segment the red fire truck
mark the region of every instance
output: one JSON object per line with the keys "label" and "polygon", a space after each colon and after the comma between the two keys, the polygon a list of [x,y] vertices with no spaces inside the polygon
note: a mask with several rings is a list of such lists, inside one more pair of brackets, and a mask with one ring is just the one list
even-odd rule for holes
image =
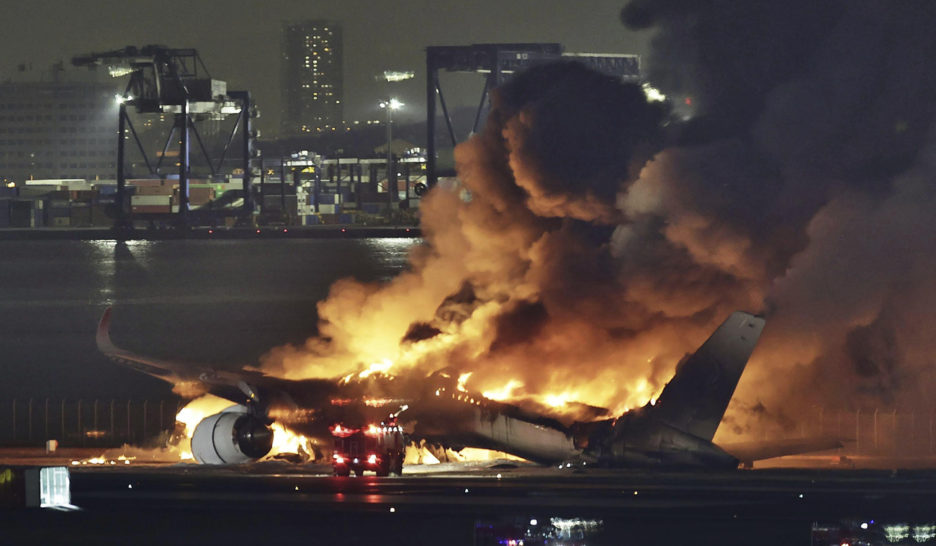
{"label": "red fire truck", "polygon": [[398,475],[402,473],[405,446],[402,428],[396,424],[395,418],[378,424],[370,424],[360,428],[352,428],[338,424],[330,428],[334,439],[334,448],[332,459],[335,476],[349,476],[353,470],[357,476],[362,476],[365,470],[374,471],[377,476],[387,476],[392,472]]}

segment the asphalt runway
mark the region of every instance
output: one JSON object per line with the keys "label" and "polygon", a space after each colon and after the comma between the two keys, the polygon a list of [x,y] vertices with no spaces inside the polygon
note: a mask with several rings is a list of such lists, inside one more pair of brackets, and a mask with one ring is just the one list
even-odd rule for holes
{"label": "asphalt runway", "polygon": [[[870,521],[885,522],[936,520],[936,471],[821,470],[779,469],[711,473],[697,472],[518,467],[512,465],[447,467],[442,471],[411,467],[401,477],[379,478],[372,476],[340,478],[327,475],[328,466],[307,467],[286,463],[261,463],[248,467],[214,468],[190,465],[78,467],[71,470],[72,503],[80,509],[71,512],[39,509],[6,511],[5,537],[15,544],[254,544],[508,544],[510,535],[529,544],[811,544],[814,522]],[[565,542],[531,534],[530,522],[556,522],[551,534],[563,524],[574,530]],[[582,529],[597,522],[599,531],[584,537]]]}

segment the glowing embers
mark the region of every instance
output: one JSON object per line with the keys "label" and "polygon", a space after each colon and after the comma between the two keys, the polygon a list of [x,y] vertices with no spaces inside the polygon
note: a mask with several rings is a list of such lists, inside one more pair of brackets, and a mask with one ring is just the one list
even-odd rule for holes
{"label": "glowing embers", "polygon": [[340,424],[336,424],[330,428],[332,435],[337,437],[344,438],[349,437],[361,431],[360,429],[347,427]]}
{"label": "glowing embers", "polygon": [[375,408],[384,407],[390,405],[400,405],[405,401],[400,399],[382,398],[368,398],[363,400],[366,407],[371,407]]}
{"label": "glowing embers", "polygon": [[296,408],[276,407],[268,410],[266,415],[272,420],[287,424],[306,423],[312,422],[318,412],[316,408]]}
{"label": "glowing embers", "polygon": [[83,460],[71,460],[71,466],[88,465],[115,465],[119,464],[130,465],[132,461],[136,460],[136,456],[129,456],[121,454],[114,458],[108,457],[104,453],[104,455]]}

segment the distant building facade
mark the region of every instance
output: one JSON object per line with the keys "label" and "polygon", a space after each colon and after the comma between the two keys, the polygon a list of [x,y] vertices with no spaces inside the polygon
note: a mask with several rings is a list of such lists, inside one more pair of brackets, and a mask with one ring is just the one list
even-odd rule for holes
{"label": "distant building facade", "polygon": [[331,21],[312,20],[284,24],[283,31],[281,88],[282,92],[281,137],[289,137],[307,134],[319,134],[341,128],[343,120],[343,103],[342,33],[341,24]]}
{"label": "distant building facade", "polygon": [[115,85],[84,74],[69,77],[59,68],[43,81],[30,81],[27,75],[15,81],[0,82],[0,180],[18,182],[34,179],[113,179],[116,171],[117,126],[118,109],[115,100]]}

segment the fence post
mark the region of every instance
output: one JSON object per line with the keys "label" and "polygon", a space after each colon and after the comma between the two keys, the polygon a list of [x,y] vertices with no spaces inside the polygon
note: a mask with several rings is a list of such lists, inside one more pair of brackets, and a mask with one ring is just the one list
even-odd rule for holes
{"label": "fence post", "polygon": [[60,416],[60,424],[61,440],[60,440],[64,445],[66,436],[65,413],[65,408],[66,400],[64,397],[61,401]]}
{"label": "fence post", "polygon": [[28,400],[28,407],[27,414],[28,412],[27,426],[28,424],[27,433],[27,441],[31,443],[32,439],[33,412],[33,398],[30,397]]}
{"label": "fence post", "polygon": [[78,434],[81,439],[81,445],[84,446],[85,442],[84,436],[82,432],[82,411],[83,399],[78,399],[77,406],[77,430]]}
{"label": "fence post", "polygon": [[49,398],[47,397],[44,401],[44,432],[45,440],[49,440]]}
{"label": "fence post", "polygon": [[17,400],[15,397],[12,401],[12,440],[15,444],[17,435],[16,432],[16,428],[17,418],[16,414],[17,404]]}

